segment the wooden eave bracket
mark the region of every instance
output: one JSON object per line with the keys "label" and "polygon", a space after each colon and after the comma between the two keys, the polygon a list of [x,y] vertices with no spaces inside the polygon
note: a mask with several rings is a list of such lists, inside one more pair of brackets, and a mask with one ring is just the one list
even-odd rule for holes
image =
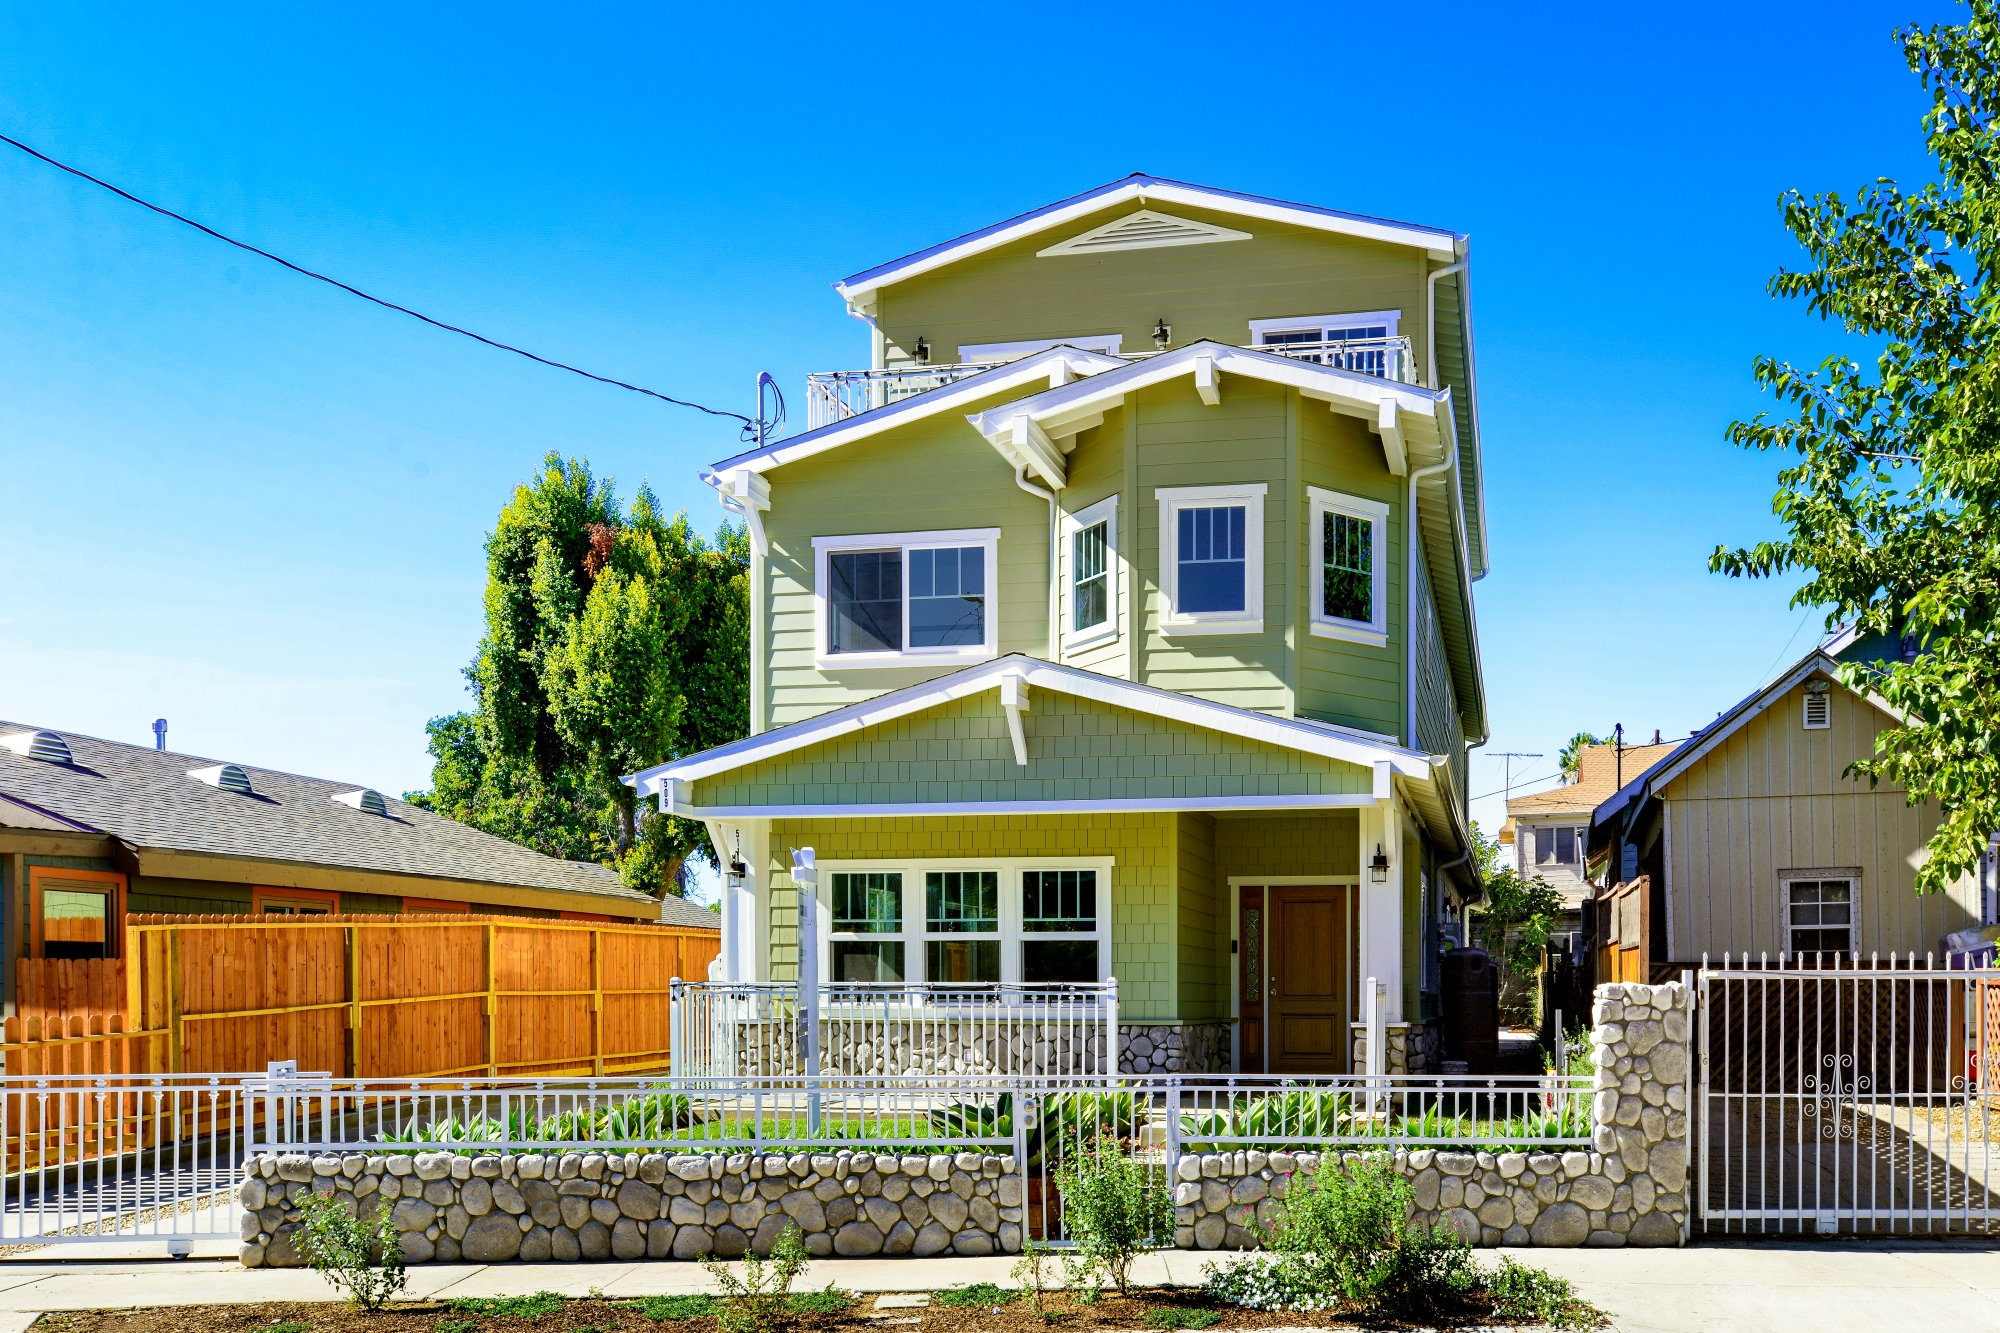
{"label": "wooden eave bracket", "polygon": [[1219,376],[1213,358],[1204,356],[1197,358],[1195,362],[1194,377],[1196,389],[1203,403],[1208,406],[1216,406],[1220,404]]}
{"label": "wooden eave bracket", "polygon": [[1032,472],[1058,490],[1066,487],[1066,464],[1063,451],[1043,427],[1025,412],[1008,419],[997,435],[988,439],[1009,463]]}
{"label": "wooden eave bracket", "polygon": [[1029,710],[1029,686],[1024,677],[1014,671],[1001,675],[999,683],[1001,704],[1006,714],[1008,726],[1017,765],[1026,768],[1028,761],[1024,727],[1021,714]]}
{"label": "wooden eave bracket", "polygon": [[1394,400],[1385,398],[1379,406],[1375,429],[1381,439],[1388,471],[1394,476],[1406,476],[1408,469],[1406,450],[1399,422],[1397,405]]}

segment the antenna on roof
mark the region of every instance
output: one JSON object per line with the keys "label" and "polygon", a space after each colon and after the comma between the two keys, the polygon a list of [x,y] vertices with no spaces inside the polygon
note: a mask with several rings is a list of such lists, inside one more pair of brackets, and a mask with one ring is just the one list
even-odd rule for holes
{"label": "antenna on roof", "polygon": [[151,729],[156,739],[155,749],[163,752],[165,748],[165,740],[168,729],[168,720],[163,718],[157,718],[151,725]]}
{"label": "antenna on roof", "polygon": [[[742,430],[742,438],[761,448],[770,434],[787,419],[783,395],[770,372],[760,372],[757,378],[757,402],[755,419],[746,423]],[[773,410],[767,418],[765,393],[768,388],[773,401]]]}

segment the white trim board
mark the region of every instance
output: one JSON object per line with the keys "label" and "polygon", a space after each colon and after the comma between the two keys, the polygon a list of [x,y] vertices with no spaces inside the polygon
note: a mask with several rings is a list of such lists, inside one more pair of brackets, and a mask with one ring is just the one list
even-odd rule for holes
{"label": "white trim board", "polygon": [[1378,800],[1369,792],[1318,795],[1161,798],[1126,798],[973,802],[910,802],[871,804],[678,807],[671,813],[694,819],[733,819],[748,818],[801,819],[1022,814],[1285,811],[1325,811],[1376,806]]}
{"label": "white trim board", "polygon": [[1247,323],[1255,343],[1262,344],[1267,332],[1287,332],[1313,328],[1317,329],[1367,327],[1377,325],[1387,325],[1387,336],[1397,336],[1401,312],[1396,310],[1252,320]]}
{"label": "white trim board", "polygon": [[1065,346],[1106,356],[1114,356],[1121,350],[1122,334],[1084,335],[1001,343],[962,345],[957,349],[962,363],[973,363],[985,361],[1010,361],[1042,351]]}

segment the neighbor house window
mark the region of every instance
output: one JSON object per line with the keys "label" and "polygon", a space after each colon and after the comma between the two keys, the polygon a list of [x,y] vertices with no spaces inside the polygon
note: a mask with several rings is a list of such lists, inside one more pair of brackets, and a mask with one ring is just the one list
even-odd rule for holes
{"label": "neighbor house window", "polygon": [[900,872],[836,872],[830,875],[831,906],[829,980],[835,983],[897,983],[906,980],[905,942],[902,938],[904,921],[903,876]]}
{"label": "neighbor house window", "polygon": [[50,959],[102,959],[108,956],[109,893],[89,888],[45,886],[42,890],[42,917],[43,957]]}
{"label": "neighbor house window", "polygon": [[1163,628],[1167,634],[1261,632],[1263,622],[1262,517],[1265,483],[1230,486],[1159,488],[1154,492],[1160,506],[1162,584],[1168,606]]}
{"label": "neighbor house window", "polygon": [[331,891],[285,888],[253,887],[252,913],[263,915],[300,916],[319,916],[336,914],[340,909],[338,894]]}
{"label": "neighbor house window", "polygon": [[908,534],[816,538],[816,617],[818,621],[818,664],[822,669],[981,660],[996,654],[997,528]]}
{"label": "neighbor house window", "polygon": [[1275,351],[1292,358],[1371,376],[1407,381],[1411,378],[1406,352],[1397,336],[1399,311],[1382,311],[1339,315],[1309,316],[1251,321],[1252,346]]}
{"label": "neighbor house window", "polygon": [[1064,647],[1073,651],[1117,636],[1116,495],[1065,517],[1068,601],[1064,624]]}
{"label": "neighbor house window", "polygon": [[1094,983],[1100,978],[1100,942],[1096,937],[1099,911],[1096,872],[1092,870],[1041,870],[1022,873],[1021,963],[1020,978],[1023,982]]}
{"label": "neighbor house window", "polygon": [[1787,879],[1784,883],[1784,908],[1787,914],[1785,926],[1790,951],[1796,954],[1850,952],[1857,948],[1855,932],[1855,880],[1849,877]]}
{"label": "neighbor house window", "polygon": [[991,870],[927,872],[925,893],[926,981],[945,983],[976,983],[1001,981],[999,873]]}
{"label": "neighbor house window", "polygon": [[1385,503],[1308,486],[1313,569],[1310,633],[1379,647],[1387,645],[1389,545],[1387,539],[1389,506]]}
{"label": "neighbor house window", "polygon": [[1537,827],[1532,830],[1535,849],[1535,865],[1561,865],[1574,866],[1578,863],[1579,831],[1576,827],[1562,826],[1558,827]]}

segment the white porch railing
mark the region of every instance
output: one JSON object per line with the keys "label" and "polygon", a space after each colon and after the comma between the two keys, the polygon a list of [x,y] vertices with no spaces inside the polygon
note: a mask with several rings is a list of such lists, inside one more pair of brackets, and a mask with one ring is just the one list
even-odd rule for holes
{"label": "white porch railing", "polygon": [[[940,388],[1004,364],[1001,360],[943,365],[912,364],[876,369],[817,372],[807,375],[807,430],[814,430]],[[1420,381],[1409,337],[1394,337],[1250,346],[1246,348],[1412,385]],[[1156,351],[1118,353],[1124,360],[1142,360],[1160,354]]]}
{"label": "white porch railing", "polygon": [[672,1069],[675,1077],[774,1076],[808,1072],[802,1033],[815,1021],[818,1033],[818,1072],[829,1076],[1116,1074],[1118,1015],[1116,980],[1100,984],[839,984],[819,988],[816,1019],[802,1015],[798,989],[788,984],[675,982],[672,991]]}

